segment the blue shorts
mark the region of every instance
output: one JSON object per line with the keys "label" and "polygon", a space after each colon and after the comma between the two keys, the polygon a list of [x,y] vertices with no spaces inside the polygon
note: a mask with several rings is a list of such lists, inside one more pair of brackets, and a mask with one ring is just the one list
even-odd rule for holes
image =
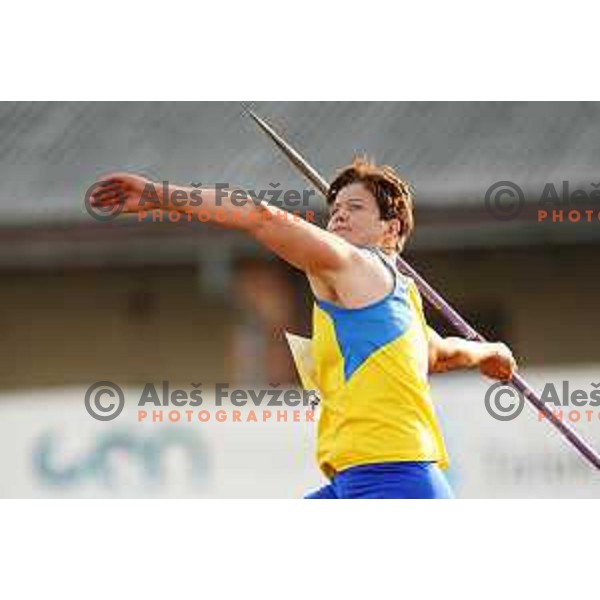
{"label": "blue shorts", "polygon": [[387,463],[369,464],[354,466],[340,472],[332,479],[331,483],[305,496],[306,499],[446,499],[454,497],[451,489],[440,468],[434,462],[389,462]]}

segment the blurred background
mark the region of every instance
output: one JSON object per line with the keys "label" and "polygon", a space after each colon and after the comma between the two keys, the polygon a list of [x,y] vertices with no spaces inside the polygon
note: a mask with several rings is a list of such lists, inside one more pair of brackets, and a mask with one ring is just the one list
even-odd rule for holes
{"label": "blurred background", "polygon": [[[155,179],[182,183],[231,183],[264,190],[272,183],[300,191],[309,187],[236,103],[34,103],[0,103],[0,497],[297,497],[323,482],[313,458],[314,432],[311,423],[265,424],[139,424],[130,408],[112,422],[95,422],[84,409],[84,391],[97,380],[114,381],[134,399],[146,382],[168,381],[183,388],[200,381],[208,391],[217,381],[248,388],[274,383],[295,388],[298,382],[283,331],[309,336],[312,300],[303,275],[237,233],[200,223],[140,222],[133,215],[106,222],[94,220],[83,207],[86,191],[100,175],[112,170],[134,170]],[[513,181],[523,190],[529,208],[547,183],[590,191],[599,178],[600,103],[254,103],[254,107],[329,179],[357,153],[396,167],[416,188],[416,232],[405,253],[409,262],[486,337],[510,344],[526,377],[538,388],[568,379],[572,388],[588,389],[600,378],[600,279],[600,221],[540,223],[528,209],[512,219],[499,219],[486,208],[485,193],[497,181]],[[490,418],[482,403],[489,383],[473,372],[432,377],[433,392],[452,460],[449,476],[460,497],[600,497],[599,477],[527,406],[517,420],[503,423]],[[599,448],[600,419],[573,425]],[[427,312],[430,323],[443,334],[451,333],[435,313]],[[319,196],[309,208],[324,217]]]}

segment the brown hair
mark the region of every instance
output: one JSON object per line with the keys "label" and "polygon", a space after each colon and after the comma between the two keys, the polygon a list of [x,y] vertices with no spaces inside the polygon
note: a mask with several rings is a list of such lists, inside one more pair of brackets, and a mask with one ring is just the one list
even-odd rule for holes
{"label": "brown hair", "polygon": [[365,157],[354,157],[352,164],[340,170],[338,174],[330,186],[327,198],[327,204],[331,206],[341,189],[353,183],[362,183],[374,196],[378,206],[381,219],[386,220],[398,219],[400,223],[398,249],[401,249],[405,242],[412,232],[414,227],[413,206],[413,190],[411,185],[397,174],[393,168],[386,165],[379,166]]}

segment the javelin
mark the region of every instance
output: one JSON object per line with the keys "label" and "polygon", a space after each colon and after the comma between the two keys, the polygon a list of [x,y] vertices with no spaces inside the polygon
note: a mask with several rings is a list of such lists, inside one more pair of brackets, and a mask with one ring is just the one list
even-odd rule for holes
{"label": "javelin", "polygon": [[[413,279],[424,298],[466,339],[476,341],[486,341],[484,337],[479,333],[438,293],[399,255],[396,264],[399,270]],[[591,464],[600,470],[600,455],[581,437],[570,427],[561,420],[557,419],[551,411],[519,374],[515,373],[507,383],[513,387],[524,397],[548,418],[560,432]],[[259,126],[283,152],[293,164],[315,187],[326,198],[329,191],[329,183],[293,148],[267,123],[245,105],[245,110]]]}

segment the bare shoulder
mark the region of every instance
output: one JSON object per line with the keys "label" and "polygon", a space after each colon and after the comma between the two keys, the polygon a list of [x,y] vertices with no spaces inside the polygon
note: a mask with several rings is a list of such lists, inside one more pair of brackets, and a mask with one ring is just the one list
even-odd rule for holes
{"label": "bare shoulder", "polygon": [[357,248],[346,268],[327,277],[322,274],[307,273],[307,277],[313,292],[316,298],[330,302],[345,308],[361,308],[380,300],[392,290],[394,283],[392,274],[375,253],[364,248]]}

